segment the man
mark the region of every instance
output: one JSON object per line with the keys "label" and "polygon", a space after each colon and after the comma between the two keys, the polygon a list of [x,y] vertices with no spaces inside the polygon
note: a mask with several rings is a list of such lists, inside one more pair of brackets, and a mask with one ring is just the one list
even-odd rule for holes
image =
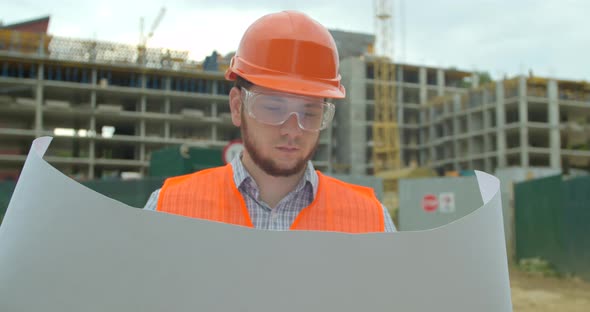
{"label": "man", "polygon": [[225,75],[226,79],[236,81],[228,96],[233,124],[241,129],[245,150],[228,165],[166,180],[163,187],[152,194],[145,208],[180,215],[270,230],[314,230],[359,233],[396,231],[387,210],[379,203],[371,189],[344,183],[315,171],[310,160],[318,144],[320,131],[329,126],[334,114],[335,106],[325,99],[345,98],[345,90],[340,81],[338,52],[333,39],[326,28],[302,13],[288,11],[263,16],[247,29]]}

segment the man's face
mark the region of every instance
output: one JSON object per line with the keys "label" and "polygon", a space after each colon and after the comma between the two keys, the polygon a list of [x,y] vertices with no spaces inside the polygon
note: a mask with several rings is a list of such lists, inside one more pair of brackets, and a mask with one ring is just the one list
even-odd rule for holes
{"label": "man's face", "polygon": [[245,147],[244,156],[249,158],[261,169],[266,173],[272,176],[278,176],[285,177],[297,174],[304,170],[307,163],[313,156],[319,141],[319,131],[308,131],[301,129],[298,125],[296,116],[292,115],[281,125],[270,125],[262,123],[249,115],[246,111],[240,95],[240,90],[234,88],[230,93],[230,102],[232,113],[232,120],[235,125],[241,127],[241,132]]}

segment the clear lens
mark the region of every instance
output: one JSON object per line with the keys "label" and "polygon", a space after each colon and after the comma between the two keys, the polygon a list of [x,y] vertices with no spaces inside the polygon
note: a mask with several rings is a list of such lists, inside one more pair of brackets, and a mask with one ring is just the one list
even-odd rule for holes
{"label": "clear lens", "polygon": [[242,88],[244,102],[248,113],[252,117],[263,123],[271,125],[282,125],[291,115],[295,114],[300,128],[305,130],[318,131],[326,128],[334,117],[334,104],[323,101],[321,98],[308,97],[269,91],[247,90]]}

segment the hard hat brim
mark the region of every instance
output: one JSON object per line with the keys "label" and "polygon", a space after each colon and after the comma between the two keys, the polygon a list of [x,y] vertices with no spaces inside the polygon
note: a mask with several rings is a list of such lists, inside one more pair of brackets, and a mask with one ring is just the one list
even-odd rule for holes
{"label": "hard hat brim", "polygon": [[225,75],[226,79],[231,80],[235,80],[238,75],[243,78],[256,85],[271,89],[278,91],[302,95],[319,97],[340,99],[345,98],[345,89],[341,84],[337,87],[330,84],[323,83],[319,81],[311,81],[288,76],[266,75],[250,75],[242,73],[237,74],[230,70],[229,68]]}

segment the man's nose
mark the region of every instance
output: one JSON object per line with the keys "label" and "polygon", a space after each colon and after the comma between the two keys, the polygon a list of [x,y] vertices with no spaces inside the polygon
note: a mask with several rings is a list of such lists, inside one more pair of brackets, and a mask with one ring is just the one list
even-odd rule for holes
{"label": "man's nose", "polygon": [[281,134],[284,135],[300,135],[303,133],[303,129],[299,126],[298,119],[299,117],[297,113],[293,112],[292,112],[287,119],[281,126]]}

